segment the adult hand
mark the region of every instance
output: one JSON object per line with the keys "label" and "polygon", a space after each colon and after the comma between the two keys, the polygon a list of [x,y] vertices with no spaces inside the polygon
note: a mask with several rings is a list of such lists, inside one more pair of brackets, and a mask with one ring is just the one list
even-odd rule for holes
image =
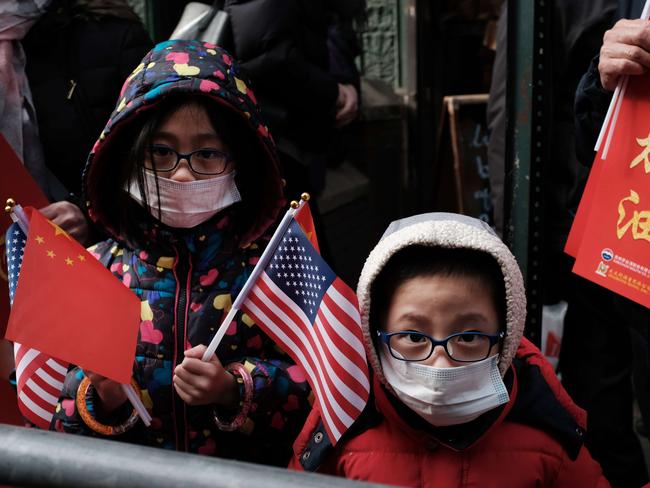
{"label": "adult hand", "polygon": [[343,127],[356,119],[358,112],[358,94],[356,89],[353,85],[347,84],[338,84],[339,89],[337,102],[336,123],[336,127]]}
{"label": "adult hand", "polygon": [[89,241],[90,237],[90,226],[85,216],[79,207],[72,203],[67,201],[59,201],[51,204],[39,210],[43,215],[56,224],[73,237],[84,246],[91,244]]}
{"label": "adult hand", "polygon": [[173,384],[176,391],[183,401],[189,405],[196,405],[215,404],[229,408],[236,407],[238,400],[238,390],[235,378],[225,370],[218,358],[214,354],[209,361],[205,362],[201,359],[207,347],[202,344],[185,351],[185,358],[174,370]]}
{"label": "adult hand", "polygon": [[617,22],[614,27],[605,33],[603,44],[600,51],[599,70],[602,87],[611,91],[616,88],[620,76],[627,75],[639,75],[645,73],[650,67],[650,21],[638,19],[634,20],[622,19]]}
{"label": "adult hand", "polygon": [[100,404],[95,406],[100,412],[106,415],[110,414],[127,401],[127,397],[120,383],[90,371],[85,371],[86,376],[89,378],[97,393],[100,400]]}

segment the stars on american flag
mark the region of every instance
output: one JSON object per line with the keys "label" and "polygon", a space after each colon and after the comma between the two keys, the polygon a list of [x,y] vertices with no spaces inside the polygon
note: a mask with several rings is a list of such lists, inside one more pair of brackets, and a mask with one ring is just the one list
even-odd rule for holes
{"label": "stars on american flag", "polygon": [[11,231],[11,238],[7,240],[7,266],[10,299],[13,303],[13,300],[22,264],[24,252],[24,247],[26,243],[25,237],[19,229],[15,228],[15,230]]}
{"label": "stars on american flag", "polygon": [[296,300],[302,307],[312,315],[322,299],[323,291],[323,284],[327,281],[327,277],[319,271],[319,267],[312,264],[313,258],[307,254],[306,246],[301,245],[300,238],[289,236],[283,238],[269,267],[274,276],[288,289],[290,293],[296,296]]}
{"label": "stars on american flag", "polygon": [[335,276],[328,272],[320,265],[321,259],[306,237],[302,232],[294,232],[290,226],[275,252],[267,271],[270,277],[305,313],[309,318],[313,319],[327,290]]}

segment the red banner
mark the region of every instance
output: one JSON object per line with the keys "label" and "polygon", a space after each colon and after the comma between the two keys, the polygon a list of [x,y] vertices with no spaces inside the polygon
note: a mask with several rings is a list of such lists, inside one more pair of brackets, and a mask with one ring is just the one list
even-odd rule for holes
{"label": "red banner", "polygon": [[601,160],[598,154],[579,213],[572,229],[572,238],[567,245],[567,253],[577,249],[574,272],[617,293],[648,307],[650,303],[650,116],[650,100],[647,95],[647,87],[650,82],[650,75],[631,77],[627,88],[606,160]]}
{"label": "red banner", "polygon": [[[0,180],[0,202],[3,206],[8,198],[12,198],[23,206],[27,205],[39,208],[46,206],[49,202],[43,192],[23,165],[18,157],[4,137],[0,133],[0,161],[4,172]],[[7,321],[9,314],[9,295],[7,281],[5,239],[5,233],[12,221],[6,212],[0,212],[0,269],[0,339],[4,336]]]}

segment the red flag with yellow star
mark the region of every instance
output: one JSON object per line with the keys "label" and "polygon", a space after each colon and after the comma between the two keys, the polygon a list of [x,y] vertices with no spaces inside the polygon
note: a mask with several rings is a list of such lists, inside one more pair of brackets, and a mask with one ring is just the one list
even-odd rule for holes
{"label": "red flag with yellow star", "polygon": [[6,334],[6,338],[125,384],[130,382],[140,318],[141,301],[68,234],[33,208],[25,210],[30,218],[30,226]]}
{"label": "red flag with yellow star", "polygon": [[294,216],[294,220],[296,220],[309,240],[312,245],[320,255],[320,251],[318,241],[311,211],[307,202],[304,203]]}

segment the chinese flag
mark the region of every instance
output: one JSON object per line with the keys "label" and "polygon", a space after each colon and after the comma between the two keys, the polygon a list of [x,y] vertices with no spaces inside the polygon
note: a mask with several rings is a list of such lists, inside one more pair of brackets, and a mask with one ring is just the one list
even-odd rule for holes
{"label": "chinese flag", "polygon": [[34,209],[28,209],[30,225],[22,266],[6,333],[7,338],[122,383],[130,383],[140,318],[141,301],[105,268],[76,241]]}
{"label": "chinese flag", "polygon": [[[0,179],[0,200],[3,206],[8,198],[12,198],[18,202],[39,208],[49,204],[46,196],[29,173],[2,134],[0,134],[0,159],[4,173]],[[6,260],[4,259],[5,251],[5,232],[11,223],[11,219],[5,212],[1,212],[0,221],[0,263],[0,339],[4,334],[5,328],[9,314],[9,295],[7,283]]]}
{"label": "chinese flag", "polygon": [[312,215],[309,206],[307,202],[302,206],[294,216],[294,220],[296,220],[309,240],[312,245],[320,255],[320,251],[314,223]]}

